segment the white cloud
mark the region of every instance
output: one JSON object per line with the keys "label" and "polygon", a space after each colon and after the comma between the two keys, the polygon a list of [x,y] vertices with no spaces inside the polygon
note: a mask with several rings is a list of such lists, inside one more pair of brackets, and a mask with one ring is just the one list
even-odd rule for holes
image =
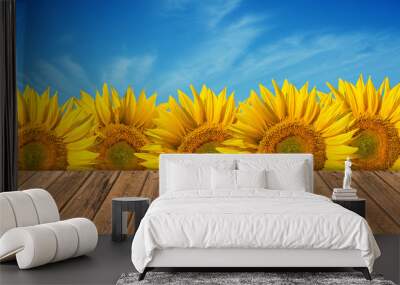
{"label": "white cloud", "polygon": [[82,66],[76,62],[69,56],[64,55],[66,56],[61,56],[57,61],[59,64],[61,69],[63,69],[65,74],[67,74],[71,79],[71,77],[77,82],[83,85],[84,86],[93,86],[93,85],[88,76],[86,72]]}
{"label": "white cloud", "polygon": [[242,0],[214,0],[208,5],[204,5],[205,15],[206,13],[206,19],[208,19],[208,25],[212,28],[214,27],[228,15],[233,11],[240,5],[241,1]]}
{"label": "white cloud", "polygon": [[[98,74],[93,74],[90,78],[83,66],[68,55],[62,55],[52,60],[46,59],[40,59],[35,62],[31,72],[23,77],[19,74],[18,86],[22,89],[25,84],[29,84],[40,92],[49,87],[53,89],[53,91],[57,90],[63,101],[72,96],[79,96],[80,90],[84,90],[91,92],[101,87],[99,82],[106,82],[114,86],[120,90],[125,90],[128,85],[139,86],[143,87],[144,82],[151,71],[156,58],[154,55],[149,55],[125,57],[119,57],[114,59],[108,66],[99,68],[102,72]],[[97,85],[92,82],[91,78],[97,78],[101,80],[96,80]]]}
{"label": "white cloud", "polygon": [[[219,88],[226,86],[237,91],[242,99],[247,96],[250,88],[257,88],[258,83],[269,84],[272,78],[280,80],[287,78],[297,84],[302,83],[307,80],[321,88],[325,87],[325,81],[331,81],[341,77],[352,79],[360,73],[378,75],[400,76],[398,67],[400,63],[400,39],[391,33],[343,32],[337,33],[322,31],[304,31],[300,34],[285,34],[278,31],[268,34],[272,21],[266,21],[267,17],[246,13],[238,13],[242,0],[220,1],[169,0],[164,2],[171,16],[190,12],[196,22],[201,24],[205,33],[199,35],[198,40],[176,48],[182,48],[182,54],[171,53],[173,57],[160,60],[160,65],[156,54],[129,55],[112,58],[105,62],[98,62],[99,66],[94,67],[97,72],[89,75],[79,62],[67,54],[51,60],[38,60],[28,78],[21,78],[19,74],[19,85],[26,81],[40,90],[46,88],[49,83],[67,96],[78,96],[80,88],[90,91],[102,87],[93,85],[92,80],[107,82],[122,91],[129,85],[139,89],[148,86],[157,90],[164,101],[168,95],[175,95],[177,87],[187,89],[190,83],[198,85],[204,83]],[[159,51],[159,55],[170,56],[169,51]],[[166,68],[162,60],[169,64]]]}
{"label": "white cloud", "polygon": [[164,71],[155,82],[161,94],[172,95],[176,93],[176,88],[185,88],[189,83],[215,85],[219,87],[227,85],[241,92],[241,97],[247,96],[250,88],[257,88],[258,83],[269,83],[272,78],[280,80],[287,78],[297,84],[303,83],[307,80],[321,88],[325,88],[325,82],[339,77],[352,78],[363,72],[366,76],[369,72],[378,78],[384,75],[400,76],[397,67],[400,63],[400,40],[390,33],[344,32],[338,33],[322,31],[304,31],[300,34],[273,33],[270,41],[268,33],[262,33],[265,29],[265,18],[242,12],[240,17],[229,17],[238,10],[241,4],[241,0],[224,1],[220,0],[209,1],[202,1],[200,5],[193,5],[197,2],[186,0],[173,0],[180,13],[186,13],[190,9],[197,12],[192,14],[209,29],[206,39],[201,42],[197,42],[192,51],[177,59],[172,70]]}
{"label": "white cloud", "polygon": [[298,85],[308,81],[322,89],[326,90],[326,81],[336,82],[337,78],[341,77],[353,80],[361,73],[366,75],[372,74],[377,82],[385,76],[399,76],[398,67],[400,63],[400,40],[389,33],[367,33],[357,32],[339,33],[327,33],[323,31],[316,31],[284,36],[274,41],[269,40],[264,19],[253,15],[247,15],[222,29],[216,29],[204,42],[196,44],[196,48],[175,62],[174,67],[164,72],[153,81],[164,101],[168,95],[175,95],[177,88],[188,89],[189,84],[197,85],[204,83],[218,89],[227,86],[232,90],[242,99],[247,96],[251,88],[257,89],[260,82],[269,85],[272,78],[281,82],[285,77]]}
{"label": "white cloud", "polygon": [[154,64],[156,60],[156,56],[151,54],[146,54],[148,55],[125,57],[118,57],[114,59],[108,67],[106,67],[102,75],[102,79],[104,82],[108,82],[114,86],[119,89],[125,89],[129,85],[143,85],[148,76],[152,70]]}
{"label": "white cloud", "polygon": [[175,94],[177,88],[183,88],[192,83],[201,83],[201,79],[207,82],[215,81],[229,73],[237,61],[246,54],[246,50],[253,41],[263,30],[253,25],[259,22],[260,18],[253,16],[247,16],[246,18],[240,19],[227,27],[217,31],[211,35],[209,39],[202,43],[198,44],[192,53],[184,57],[180,58],[173,69],[161,75],[158,79],[160,94],[169,95]]}
{"label": "white cloud", "polygon": [[[324,87],[325,81],[332,78],[357,76],[361,72],[377,71],[376,68],[384,69],[391,62],[400,63],[400,59],[394,55],[399,52],[400,40],[389,37],[383,34],[350,33],[344,34],[336,34],[310,33],[302,36],[291,36],[281,39],[275,43],[265,44],[242,59],[240,63],[230,72],[230,78],[235,81],[237,86],[243,83],[254,81],[268,83],[272,78],[281,77],[289,77],[288,79],[301,83],[307,80],[311,80],[320,87]],[[384,62],[376,62],[376,59],[389,59]]]}
{"label": "white cloud", "polygon": [[[34,87],[38,86],[42,86],[42,89],[48,87],[57,88],[60,93],[68,92],[68,85],[69,80],[65,73],[61,70],[59,66],[48,61],[43,59],[41,59],[36,62],[35,67],[36,72],[32,75],[32,79],[34,82]],[[55,86],[43,86],[43,84],[51,84]]]}
{"label": "white cloud", "polygon": [[177,15],[190,13],[195,18],[201,23],[205,23],[208,28],[215,28],[219,23],[240,6],[242,0],[203,0],[199,1],[193,0],[164,0],[161,11],[162,15],[169,17],[176,17]]}
{"label": "white cloud", "polygon": [[74,60],[68,55],[63,55],[52,60],[38,59],[34,64],[32,71],[23,78],[23,82],[20,82],[20,85],[25,84],[29,84],[40,92],[49,87],[54,91],[58,91],[59,95],[64,99],[71,96],[78,96],[81,88],[86,90],[94,88],[94,84],[90,80],[88,75],[82,66]]}

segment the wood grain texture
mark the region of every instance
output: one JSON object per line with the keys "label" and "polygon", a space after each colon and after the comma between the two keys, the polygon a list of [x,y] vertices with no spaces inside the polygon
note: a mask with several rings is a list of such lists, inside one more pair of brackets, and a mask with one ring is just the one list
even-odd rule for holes
{"label": "wood grain texture", "polygon": [[18,188],[19,190],[23,190],[33,188],[42,188],[47,189],[57,178],[63,174],[63,171],[39,171],[34,173],[31,177],[22,183]]}
{"label": "wood grain texture", "polygon": [[[381,205],[375,201],[373,197],[370,196],[370,193],[364,191],[363,187],[358,184],[356,180],[352,182],[353,187],[357,189],[357,195],[361,198],[367,199],[366,206],[366,216],[369,223],[373,232],[379,234],[383,233],[388,234],[393,234],[400,233],[400,228],[390,215],[384,210],[385,205]],[[322,178],[327,184],[331,188],[341,187],[343,179],[343,172],[329,171],[320,171],[319,173]]]}
{"label": "wood grain texture", "polygon": [[386,205],[383,209],[385,211],[390,215],[400,228],[400,197],[394,189],[388,185],[381,179],[375,174],[371,171],[360,171],[356,172],[352,175],[354,181],[363,188],[365,192],[381,205]]}
{"label": "wood grain texture", "polygon": [[83,183],[81,187],[75,194],[68,202],[63,209],[60,214],[62,219],[66,219],[76,217],[85,217],[89,219],[93,219],[96,214],[100,209],[100,208],[111,189],[115,181],[121,172],[117,171],[96,171],[89,176],[87,180]]}
{"label": "wood grain texture", "polygon": [[18,171],[17,179],[17,183],[19,187],[20,186],[26,181],[33,176],[36,172],[34,171]]}
{"label": "wood grain texture", "polygon": [[325,196],[330,198],[332,194],[333,190],[333,188],[329,187],[329,186],[322,178],[318,172],[314,172],[314,193]]}
{"label": "wood grain texture", "polygon": [[[36,172],[30,171],[19,171],[19,189],[35,188],[39,187],[47,189],[54,197],[59,207],[63,219],[75,217],[86,217],[94,221],[100,234],[111,234],[111,201],[113,197],[128,196],[140,196],[155,199],[159,195],[158,190],[159,176],[157,171],[149,171],[40,171]],[[400,172],[386,171],[367,172],[363,171],[353,171],[353,187],[358,189],[358,196],[367,200],[367,219],[374,233],[379,234],[400,234]],[[330,197],[334,187],[340,187],[342,183],[343,173],[331,171],[319,171],[314,173],[314,193]],[[127,231],[132,232],[132,222]],[[132,221],[132,216],[128,219]]]}
{"label": "wood grain texture", "polygon": [[[145,182],[148,175],[148,171],[121,171],[121,172],[100,208],[96,214],[93,221],[98,227],[98,232],[102,232],[111,233],[111,223],[112,203],[112,199],[117,197],[132,196],[139,196],[141,192]],[[128,218],[129,225],[131,225],[132,215],[131,213]],[[130,228],[128,228],[128,233],[133,230]]]}
{"label": "wood grain texture", "polygon": [[49,191],[55,200],[60,211],[61,212],[67,203],[75,194],[79,190],[83,184],[92,173],[91,171],[64,171],[50,186],[45,189]]}
{"label": "wood grain texture", "polygon": [[[146,179],[139,195],[137,196],[151,198],[151,200],[155,199],[158,195],[158,171],[154,172],[155,171],[146,171],[147,175],[146,174]],[[133,234],[135,231],[135,225],[134,221],[135,215],[131,213],[129,213],[128,218],[128,234]],[[156,181],[153,180],[156,179]]]}
{"label": "wood grain texture", "polygon": [[391,187],[400,194],[400,172],[388,171],[375,171],[374,173],[382,179],[387,185]]}
{"label": "wood grain texture", "polygon": [[147,197],[153,200],[159,196],[159,176],[158,171],[150,171],[145,184],[142,190],[142,192],[140,196],[145,197]]}

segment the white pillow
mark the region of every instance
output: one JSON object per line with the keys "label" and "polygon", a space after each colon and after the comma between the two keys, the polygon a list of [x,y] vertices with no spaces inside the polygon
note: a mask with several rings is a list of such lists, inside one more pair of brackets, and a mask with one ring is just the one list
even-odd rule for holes
{"label": "white pillow", "polygon": [[210,159],[204,158],[206,159],[189,160],[191,159],[177,159],[173,161],[169,161],[166,166],[167,175],[166,184],[167,191],[176,191],[191,190],[195,189],[200,190],[211,190],[211,167],[217,169],[235,169],[236,164],[236,160],[216,159]]}
{"label": "white pillow", "polygon": [[267,171],[268,188],[276,190],[300,191],[305,192],[307,186],[305,174],[305,165],[295,168],[282,170],[277,168]]}
{"label": "white pillow", "polygon": [[263,170],[236,170],[236,174],[237,188],[267,188],[267,172],[264,168]]}
{"label": "white pillow", "polygon": [[209,176],[211,171],[211,167],[204,167],[192,166],[188,167],[182,164],[170,163],[168,167],[168,172],[169,176],[167,181],[168,183],[168,190],[173,191],[180,191],[198,189],[210,189],[211,187]]}
{"label": "white pillow", "polygon": [[253,170],[266,169],[267,177],[267,188],[275,190],[302,191],[306,191],[307,187],[307,166],[305,160],[293,160],[271,159],[243,159],[238,161],[238,166],[239,170]]}
{"label": "white pillow", "polygon": [[266,174],[266,170],[253,170],[249,171],[245,170],[240,170],[218,169],[212,168],[211,174],[212,180],[212,190],[224,189],[235,190],[242,188],[267,188]]}
{"label": "white pillow", "polygon": [[224,189],[235,190],[236,188],[236,170],[224,169],[220,169],[212,168],[211,175],[212,189],[215,190],[220,189]]}

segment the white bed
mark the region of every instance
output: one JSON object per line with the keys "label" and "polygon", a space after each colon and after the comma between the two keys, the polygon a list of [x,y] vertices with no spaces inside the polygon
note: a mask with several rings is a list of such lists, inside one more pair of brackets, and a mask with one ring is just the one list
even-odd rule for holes
{"label": "white bed", "polygon": [[[368,279],[375,260],[381,254],[366,220],[334,203],[327,198],[313,194],[313,162],[311,154],[253,154],[249,155],[201,154],[165,154],[160,156],[160,197],[153,202],[137,230],[132,246],[132,262],[143,278],[147,270],[156,267],[337,267],[352,267],[361,269]],[[185,180],[188,175],[182,167],[179,177],[171,170],[172,166],[181,165],[188,169],[198,167],[217,167],[233,162],[233,169],[247,168],[241,172],[251,171],[256,172],[257,168],[266,166],[268,173],[275,173],[267,179],[275,187],[256,188],[228,189],[205,189],[203,185],[197,189],[172,189],[174,184],[172,180]],[[304,173],[294,175],[291,166],[304,163]],[[208,177],[199,175],[199,180],[208,180]],[[288,186],[293,189],[276,189]],[[280,169],[277,176],[275,171],[274,168]],[[302,185],[298,190],[296,185]]]}

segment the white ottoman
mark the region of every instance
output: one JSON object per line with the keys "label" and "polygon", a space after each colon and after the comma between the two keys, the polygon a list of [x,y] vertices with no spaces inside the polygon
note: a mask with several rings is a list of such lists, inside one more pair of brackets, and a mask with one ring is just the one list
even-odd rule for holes
{"label": "white ottoman", "polygon": [[55,202],[51,196],[47,191],[40,189],[31,189],[31,190],[0,193],[0,214],[1,218],[0,227],[0,261],[16,258],[18,265],[20,269],[26,269],[42,265],[48,263],[55,262],[69,258],[83,255],[95,249],[98,239],[98,235],[96,227],[90,220],[83,218],[77,218],[61,221],[59,221],[59,214]]}

